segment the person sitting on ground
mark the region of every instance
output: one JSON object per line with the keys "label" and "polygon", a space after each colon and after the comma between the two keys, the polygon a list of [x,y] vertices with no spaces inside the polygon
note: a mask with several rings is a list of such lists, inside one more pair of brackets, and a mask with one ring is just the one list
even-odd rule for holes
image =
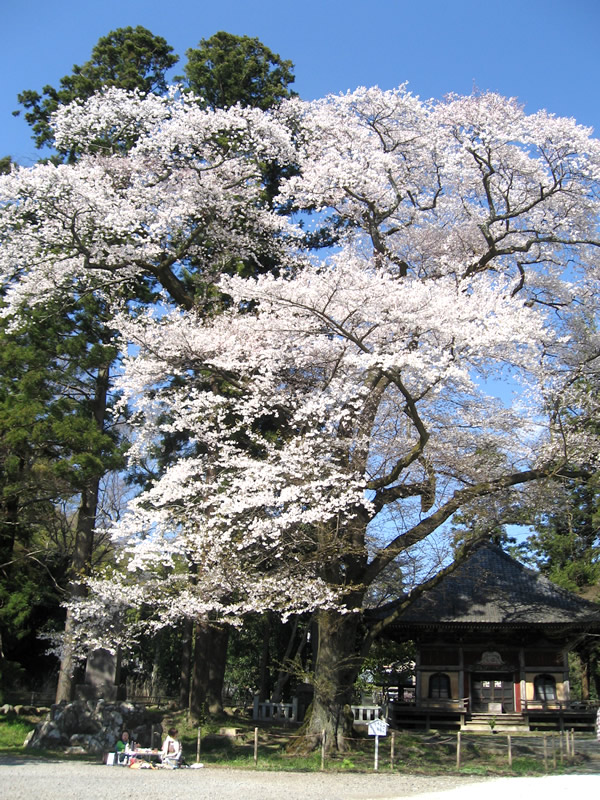
{"label": "person sitting on ground", "polygon": [[179,767],[182,760],[182,749],[181,742],[177,739],[178,731],[174,728],[169,728],[168,734],[163,743],[161,751],[161,761],[163,765],[171,767]]}
{"label": "person sitting on ground", "polygon": [[117,760],[119,764],[129,764],[129,755],[131,752],[131,745],[128,731],[124,730],[121,735],[120,739],[117,741],[116,746]]}

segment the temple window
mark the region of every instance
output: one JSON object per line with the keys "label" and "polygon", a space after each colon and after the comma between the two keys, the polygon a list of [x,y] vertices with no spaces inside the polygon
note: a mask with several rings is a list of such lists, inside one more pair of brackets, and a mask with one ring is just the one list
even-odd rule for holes
{"label": "temple window", "polygon": [[543,701],[556,701],[556,682],[553,676],[546,674],[542,674],[535,677],[534,682],[534,687],[535,699]]}
{"label": "temple window", "polygon": [[435,673],[429,677],[429,698],[434,699],[448,699],[451,697],[450,684],[450,679],[448,675],[444,673]]}

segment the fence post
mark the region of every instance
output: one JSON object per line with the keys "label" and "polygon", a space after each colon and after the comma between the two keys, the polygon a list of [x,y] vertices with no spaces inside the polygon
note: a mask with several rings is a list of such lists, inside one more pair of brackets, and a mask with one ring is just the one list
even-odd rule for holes
{"label": "fence post", "polygon": [[390,767],[393,771],[394,766],[395,748],[395,731],[392,731],[391,734],[390,757]]}
{"label": "fence post", "polygon": [[562,766],[564,762],[564,752],[563,735],[563,731],[561,730],[559,734],[560,760]]}
{"label": "fence post", "polygon": [[255,727],[254,732],[254,761],[255,767],[257,766],[258,756],[258,727]]}
{"label": "fence post", "polygon": [[198,728],[197,735],[197,748],[196,761],[198,764],[200,760],[201,746],[201,733],[202,729],[200,725]]}
{"label": "fence post", "polygon": [[507,735],[508,753],[508,763],[509,767],[512,767],[512,749],[511,734]]}
{"label": "fence post", "polygon": [[461,763],[461,733],[459,730],[457,733],[456,757],[456,766],[457,770],[460,769]]}
{"label": "fence post", "polygon": [[325,768],[325,748],[326,732],[324,728],[322,731],[321,759],[321,770],[323,771]]}
{"label": "fence post", "polygon": [[547,748],[547,735],[545,732],[543,735],[543,744],[544,760],[544,764],[545,772],[549,771],[548,770]]}
{"label": "fence post", "polygon": [[573,727],[571,730],[571,754],[574,760],[575,756],[575,731]]}

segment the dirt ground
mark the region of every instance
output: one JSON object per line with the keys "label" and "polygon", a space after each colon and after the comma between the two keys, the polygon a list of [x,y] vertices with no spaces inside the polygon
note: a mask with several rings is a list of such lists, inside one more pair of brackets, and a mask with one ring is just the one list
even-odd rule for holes
{"label": "dirt ground", "polygon": [[[535,800],[539,797],[549,800],[570,795],[575,797],[600,795],[600,773],[575,774],[529,778],[486,778],[448,775],[436,776],[386,774],[318,773],[297,773],[238,770],[218,768],[163,770],[132,770],[84,763],[0,757],[0,800],[106,800],[112,797],[136,797],[145,800],[271,800],[396,800],[409,797],[421,800],[493,800]],[[586,762],[589,767],[599,765]]]}

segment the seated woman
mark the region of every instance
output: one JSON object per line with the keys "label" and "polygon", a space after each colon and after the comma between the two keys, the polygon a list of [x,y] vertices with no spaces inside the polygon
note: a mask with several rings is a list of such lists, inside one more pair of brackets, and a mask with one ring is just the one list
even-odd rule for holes
{"label": "seated woman", "polygon": [[127,765],[130,759],[130,754],[132,751],[128,731],[124,730],[121,735],[121,737],[117,742],[115,747],[117,758],[117,763]]}
{"label": "seated woman", "polygon": [[178,731],[174,728],[169,728],[168,734],[163,743],[161,751],[161,761],[163,765],[174,768],[180,766],[182,759],[182,749],[181,742],[177,739]]}

